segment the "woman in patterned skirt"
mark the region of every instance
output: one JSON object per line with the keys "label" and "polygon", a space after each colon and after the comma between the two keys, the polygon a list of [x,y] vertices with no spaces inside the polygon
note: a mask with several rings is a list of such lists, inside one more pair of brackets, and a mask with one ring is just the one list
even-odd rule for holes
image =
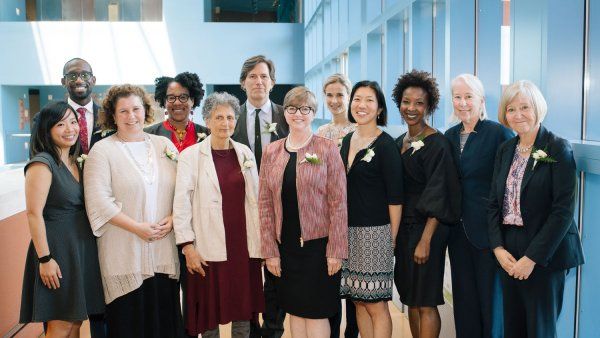
{"label": "woman in patterned skirt", "polygon": [[343,139],[341,153],[347,174],[349,245],[349,257],[342,270],[342,280],[341,295],[355,303],[358,326],[362,337],[392,337],[392,324],[387,302],[392,299],[393,275],[393,248],[401,217],[403,197],[402,176],[402,166],[399,151],[392,137],[378,127],[387,125],[387,110],[384,96],[376,81],[361,81],[354,86],[350,98],[350,121],[357,124],[356,132],[350,133]]}

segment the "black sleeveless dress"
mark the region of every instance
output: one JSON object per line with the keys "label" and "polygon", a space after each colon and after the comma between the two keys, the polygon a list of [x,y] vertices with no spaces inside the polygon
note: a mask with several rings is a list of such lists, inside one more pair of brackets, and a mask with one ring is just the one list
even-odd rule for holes
{"label": "black sleeveless dress", "polygon": [[[104,299],[99,265],[98,261],[96,240],[92,232],[85,210],[82,179],[78,183],[65,165],[59,166],[49,153],[39,153],[29,161],[25,168],[26,172],[32,163],[39,162],[46,164],[52,173],[52,181],[43,213],[49,250],[59,266],[62,276],[59,289],[53,290],[45,286],[40,279],[38,258],[32,241],[27,254],[23,284],[20,317],[20,323],[37,322],[46,322],[52,320],[75,321],[86,320],[90,314],[99,314],[104,312]],[[84,177],[80,170],[80,178]]]}

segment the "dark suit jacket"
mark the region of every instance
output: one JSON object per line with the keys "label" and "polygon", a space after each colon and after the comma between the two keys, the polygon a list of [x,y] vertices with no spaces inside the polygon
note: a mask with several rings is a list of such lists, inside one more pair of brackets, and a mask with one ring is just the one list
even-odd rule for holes
{"label": "dark suit jacket", "polygon": [[[167,137],[170,141],[171,139],[171,131],[167,130],[164,126],[162,121],[160,122],[152,125],[145,128],[144,127],[144,131],[150,134],[158,135]],[[196,134],[200,133],[204,133],[209,136],[210,132],[208,128],[195,123],[194,124]]]}
{"label": "dark suit jacket", "polygon": [[[272,122],[277,123],[277,135],[271,132],[271,143],[281,138],[286,137],[289,133],[289,127],[285,119],[283,107],[272,102],[271,101],[272,109]],[[250,147],[247,130],[247,113],[246,102],[240,108],[240,115],[237,122],[232,138],[233,140],[244,144],[249,147]]]}
{"label": "dark suit jacket", "polygon": [[[570,144],[541,126],[534,143],[534,148],[543,150],[557,162],[553,163],[539,162],[533,167],[534,160],[531,156],[527,163],[521,187],[520,208],[529,244],[524,254],[538,265],[558,270],[567,269],[583,264],[584,258],[578,230],[574,218],[576,186],[576,168]],[[502,223],[502,210],[507,178],[519,138],[518,136],[501,144],[496,156],[494,172],[490,194],[489,215],[489,225],[490,247],[493,249],[504,245],[503,231],[505,227]]]}
{"label": "dark suit jacket", "polygon": [[477,122],[473,132],[469,136],[461,154],[460,149],[460,132],[462,128],[462,122],[444,132],[452,147],[452,152],[460,177],[462,192],[462,222],[465,233],[471,244],[480,249],[489,248],[487,217],[487,211],[485,207],[488,201],[494,166],[495,155],[499,145],[514,136],[510,130],[496,122],[487,120]]}

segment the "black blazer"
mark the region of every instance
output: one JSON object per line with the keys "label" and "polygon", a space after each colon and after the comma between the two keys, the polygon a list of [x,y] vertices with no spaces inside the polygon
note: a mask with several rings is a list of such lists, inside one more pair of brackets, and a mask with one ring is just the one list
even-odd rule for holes
{"label": "black blazer", "polygon": [[[144,128],[144,131],[150,134],[158,135],[166,137],[170,140],[171,140],[171,134],[172,132],[168,130],[164,127],[163,122],[160,122]],[[208,135],[210,134],[210,130],[206,127],[202,126],[198,124],[194,123],[195,130],[196,134],[201,133]],[[196,138],[197,140],[197,135]]]}
{"label": "black blazer", "polygon": [[472,245],[480,249],[489,248],[489,241],[487,221],[487,211],[485,207],[488,201],[491,181],[494,168],[494,162],[496,151],[501,144],[515,135],[509,129],[496,122],[488,120],[479,120],[475,126],[474,132],[470,133],[461,154],[460,147],[460,132],[462,128],[462,122],[444,132],[451,145],[453,157],[459,174],[462,191],[462,208],[461,213],[462,223],[466,236]]}
{"label": "black blazer", "polygon": [[[576,168],[570,144],[566,141],[541,126],[534,143],[534,148],[543,150],[558,162],[552,163],[539,162],[533,167],[534,160],[531,156],[527,163],[521,187],[520,208],[529,244],[524,254],[538,265],[558,270],[568,269],[585,263],[579,234],[574,219],[574,214],[576,187]],[[504,238],[503,233],[505,227],[502,223],[502,211],[507,178],[519,138],[518,136],[507,141],[501,145],[496,156],[495,167],[490,194],[489,215],[489,225],[490,247],[493,249],[503,245]]]}
{"label": "black blazer", "polygon": [[[279,139],[286,137],[289,133],[289,127],[285,119],[284,112],[284,108],[280,105],[275,104],[271,101],[272,109],[272,122],[277,123],[276,132],[277,130],[277,136],[275,133],[271,133],[271,143]],[[247,113],[246,102],[240,106],[240,115],[237,122],[232,138],[234,141],[242,143],[249,147],[250,147],[247,130]]]}

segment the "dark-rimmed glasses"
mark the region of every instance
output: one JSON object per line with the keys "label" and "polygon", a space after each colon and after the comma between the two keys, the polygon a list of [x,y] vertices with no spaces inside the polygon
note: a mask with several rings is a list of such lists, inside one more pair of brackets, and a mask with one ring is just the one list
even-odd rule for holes
{"label": "dark-rimmed glasses", "polygon": [[167,95],[166,97],[166,101],[170,103],[174,103],[177,100],[182,103],[186,103],[189,100],[190,96],[186,94],[183,94],[178,96],[172,95]]}
{"label": "dark-rimmed glasses", "polygon": [[285,112],[292,115],[296,114],[299,110],[302,115],[307,115],[313,112],[313,108],[312,107],[304,106],[299,107],[293,106],[286,106],[285,108]]}
{"label": "dark-rimmed glasses", "polygon": [[90,80],[93,76],[94,75],[90,72],[83,72],[79,73],[74,72],[70,73],[64,74],[64,78],[71,82],[75,82],[79,78],[86,82]]}

